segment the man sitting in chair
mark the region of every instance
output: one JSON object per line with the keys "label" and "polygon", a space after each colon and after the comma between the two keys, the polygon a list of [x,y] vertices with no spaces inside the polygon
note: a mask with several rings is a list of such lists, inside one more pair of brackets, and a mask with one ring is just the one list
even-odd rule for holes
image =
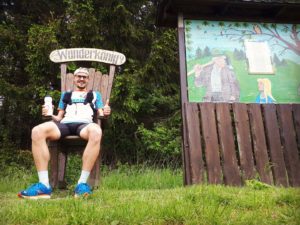
{"label": "man sitting in chair", "polygon": [[[78,135],[82,138],[88,141],[82,157],[82,172],[75,190],[75,197],[91,195],[91,189],[87,182],[88,178],[100,151],[100,143],[102,135],[102,131],[99,125],[93,122],[93,118],[96,112],[105,116],[110,115],[111,111],[107,101],[104,107],[100,92],[88,92],[87,87],[89,79],[89,71],[85,68],[78,68],[74,73],[74,83],[76,87],[73,92],[66,92],[62,93],[58,108],[58,114],[51,116],[53,120],[40,124],[32,129],[32,150],[33,156],[38,173],[39,183],[34,184],[27,189],[18,193],[18,196],[22,198],[33,199],[45,198],[47,199],[51,197],[52,189],[49,184],[48,169],[48,163],[50,159],[50,155],[46,140],[57,140],[68,135]],[[43,107],[43,115],[47,115],[47,109]]]}

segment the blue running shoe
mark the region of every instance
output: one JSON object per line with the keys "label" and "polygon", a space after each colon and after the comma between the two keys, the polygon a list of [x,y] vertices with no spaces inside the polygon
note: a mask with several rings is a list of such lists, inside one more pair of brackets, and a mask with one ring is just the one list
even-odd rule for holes
{"label": "blue running shoe", "polygon": [[18,193],[18,197],[28,199],[49,199],[51,198],[52,188],[47,188],[44,184],[40,183],[38,183],[31,185],[29,188]]}
{"label": "blue running shoe", "polygon": [[79,183],[76,187],[74,193],[75,191],[75,198],[79,197],[81,196],[86,197],[91,194],[92,194],[92,192],[90,186],[86,183]]}

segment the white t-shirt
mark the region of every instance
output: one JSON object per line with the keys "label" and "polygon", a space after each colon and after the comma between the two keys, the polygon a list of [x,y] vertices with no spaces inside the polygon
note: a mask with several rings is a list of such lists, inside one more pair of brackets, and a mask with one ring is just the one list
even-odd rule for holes
{"label": "white t-shirt", "polygon": [[[82,91],[73,91],[71,97],[72,104],[67,106],[65,110],[65,114],[63,119],[59,122],[64,123],[92,123],[93,121],[93,117],[94,113],[89,103],[85,104],[84,103],[86,96],[88,92]],[[103,104],[101,94],[98,92],[93,92],[93,96],[94,96],[92,101],[93,105],[94,103],[95,109],[103,108]],[[63,99],[66,92],[63,92],[61,96],[58,108],[64,110],[64,106]]]}
{"label": "white t-shirt", "polygon": [[211,74],[211,86],[212,92],[221,92],[222,90],[221,72],[221,67],[220,67],[215,64],[214,63],[213,68]]}

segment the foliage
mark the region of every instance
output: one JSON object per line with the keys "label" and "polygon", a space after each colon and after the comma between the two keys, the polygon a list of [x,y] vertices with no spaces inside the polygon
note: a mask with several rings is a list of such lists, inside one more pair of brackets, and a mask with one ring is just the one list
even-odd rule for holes
{"label": "foliage", "polygon": [[252,180],[246,180],[246,186],[251,187],[251,188],[259,190],[271,188],[272,186],[267,184],[254,179]]}
{"label": "foliage", "polygon": [[137,132],[138,139],[140,140],[140,145],[139,149],[138,158],[145,159],[155,163],[155,165],[160,166],[167,165],[177,167],[180,160],[181,155],[180,134],[179,135],[180,116],[178,112],[174,117],[169,120],[157,123],[154,123],[153,129],[148,129],[144,127],[144,123],[140,125]]}
{"label": "foliage", "polygon": [[1,152],[0,157],[0,171],[1,183],[0,192],[11,190],[12,186],[13,185],[20,188],[24,186],[24,180],[30,179],[32,177],[32,173],[36,171],[32,158],[32,155],[30,151],[22,150],[16,150],[14,144],[6,144],[6,146],[0,145]]}
{"label": "foliage", "polygon": [[[179,86],[178,63],[176,34],[174,30],[160,29],[155,26],[155,14],[157,1],[145,0],[132,1],[128,0],[90,0],[86,1],[72,0],[57,0],[53,1],[45,0],[35,3],[25,0],[3,1],[3,9],[0,13],[1,22],[0,27],[0,44],[1,56],[0,73],[0,96],[4,96],[4,105],[0,109],[0,141],[4,143],[11,143],[17,149],[30,149],[30,131],[33,126],[42,122],[41,113],[41,107],[45,93],[50,93],[57,104],[59,98],[60,82],[60,71],[58,65],[50,62],[49,55],[53,49],[79,47],[100,48],[118,51],[124,53],[127,58],[126,64],[118,68],[110,101],[113,111],[112,115],[105,133],[103,152],[103,158],[109,164],[119,161],[133,163],[137,162],[139,147],[147,145],[142,141],[150,141],[143,138],[137,141],[135,133],[140,132],[142,126],[150,132],[159,132],[158,124],[164,135],[165,151],[176,155],[179,147],[179,124],[165,124],[179,109]],[[88,62],[70,64],[68,68],[72,70],[78,66],[93,66],[106,72],[102,65]],[[50,86],[55,89],[50,92]],[[171,133],[165,132],[171,129]]]}
{"label": "foliage", "polygon": [[5,175],[4,174],[8,175],[13,175],[13,173],[7,171],[27,170],[30,170],[33,166],[32,157],[31,152],[22,150],[16,151],[18,150],[15,150],[13,145],[10,146],[2,147],[4,150],[0,156],[0,173],[3,177]]}

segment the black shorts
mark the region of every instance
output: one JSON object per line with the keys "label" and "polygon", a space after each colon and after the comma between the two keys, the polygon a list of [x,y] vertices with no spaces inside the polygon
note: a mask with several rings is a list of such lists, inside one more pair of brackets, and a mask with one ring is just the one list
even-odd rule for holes
{"label": "black shorts", "polygon": [[72,135],[79,135],[82,129],[90,123],[63,123],[55,122],[55,123],[58,127],[60,131],[61,135],[60,139],[61,138],[64,138],[65,136]]}

